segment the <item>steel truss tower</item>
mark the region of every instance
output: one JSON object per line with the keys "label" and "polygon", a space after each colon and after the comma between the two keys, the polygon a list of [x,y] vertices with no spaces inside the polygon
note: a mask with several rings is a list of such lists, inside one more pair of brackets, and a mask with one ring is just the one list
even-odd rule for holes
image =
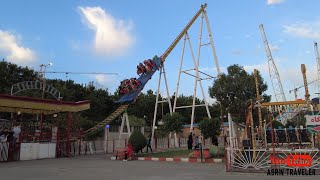
{"label": "steel truss tower", "polygon": [[[158,84],[157,98],[156,99],[154,115],[152,133],[152,140],[154,137],[154,131],[157,113],[158,103],[168,102],[170,111],[170,113],[175,112],[179,109],[186,108],[192,108],[191,123],[190,131],[192,131],[193,127],[195,112],[195,107],[205,106],[208,117],[211,118],[211,116],[208,105],[207,98],[206,98],[202,84],[202,80],[210,80],[216,78],[212,76],[199,70],[201,50],[201,47],[205,46],[210,45],[212,50],[215,65],[217,73],[217,77],[220,77],[220,70],[216,53],[213,39],[209,22],[208,16],[204,5],[200,13],[191,20],[192,24],[201,14],[200,28],[200,32],[197,50],[197,56],[194,54],[188,32],[186,28],[182,31],[179,36],[183,35],[184,39],[179,71],[176,89],[175,94],[174,103],[172,109],[171,106],[170,99],[166,77],[163,65],[160,70],[160,74]],[[192,105],[187,106],[183,106],[177,107],[177,98],[179,95],[180,82],[182,73],[194,77],[193,97],[193,101]],[[184,60],[184,56],[186,44],[188,44],[191,53],[192,61],[194,65],[193,69],[182,70]],[[164,100],[159,100],[160,87],[161,75],[163,75],[165,80],[166,90],[167,94],[167,98]],[[202,35],[204,21],[205,21],[207,29],[210,43],[202,43],[203,33]],[[196,95],[198,87],[198,83],[203,97],[204,104],[196,104]],[[190,22],[187,26],[191,26]]]}
{"label": "steel truss tower", "polygon": [[[261,32],[262,38],[265,46],[265,50],[267,55],[268,61],[269,73],[273,88],[276,101],[279,102],[285,102],[286,100],[285,94],[283,88],[281,81],[280,76],[278,72],[277,68],[274,62],[271,51],[269,45],[264,29],[263,25],[262,23],[259,27]],[[282,110],[279,108],[278,110],[280,115]],[[285,111],[286,113],[286,108]]]}

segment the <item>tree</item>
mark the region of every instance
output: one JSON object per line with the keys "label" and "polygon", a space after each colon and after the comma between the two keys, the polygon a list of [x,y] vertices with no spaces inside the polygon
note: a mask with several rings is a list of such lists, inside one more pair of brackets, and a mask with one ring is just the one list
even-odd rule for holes
{"label": "tree", "polygon": [[[107,117],[116,107],[113,101],[112,97],[109,93],[107,89],[96,89],[92,84],[86,85],[76,83],[72,80],[50,79],[46,79],[46,83],[51,85],[58,89],[63,97],[62,101],[74,101],[72,102],[87,100],[91,100],[91,108],[83,112],[80,112],[72,116],[73,118],[78,120],[77,126],[79,126],[85,130],[93,126]],[[25,81],[39,81],[39,74],[35,71],[27,67],[22,67],[15,64],[9,63],[1,60],[0,65],[0,93],[6,94],[10,94],[11,86],[14,84]],[[31,90],[23,91],[16,94],[18,96],[25,96],[30,97],[41,98],[41,90],[37,91]],[[66,128],[66,119],[67,115],[63,113],[60,113],[54,122],[62,128]],[[11,118],[10,113],[0,113],[0,118]],[[55,99],[52,96],[46,93],[45,95],[45,99]],[[24,118],[26,119],[30,116],[30,119],[33,118],[31,115],[24,114]],[[48,121],[49,116],[45,116],[44,121]],[[74,119],[72,122],[76,122]]]}
{"label": "tree", "polygon": [[220,133],[220,129],[221,123],[219,118],[207,119],[209,118],[202,120],[199,124],[199,128],[205,139],[210,138],[212,138],[212,140],[216,140],[217,139],[216,136],[218,136]]}
{"label": "tree", "polygon": [[172,132],[176,133],[181,131],[183,122],[182,121],[182,116],[178,113],[175,112],[174,114],[173,112],[171,116],[170,113],[168,113],[164,116],[163,120],[164,124],[162,126],[163,130],[164,130],[168,133]]}
{"label": "tree", "polygon": [[[220,103],[221,107],[224,112],[228,111],[240,122],[244,122],[246,117],[247,111],[247,102],[251,99],[256,99],[256,91],[254,75],[253,73],[250,74],[245,71],[243,67],[235,64],[228,67],[227,70],[228,74],[222,74],[220,79],[215,80],[212,87],[209,87],[209,91],[210,97],[215,98]],[[271,100],[271,96],[264,94],[268,87],[258,70],[259,84],[259,91],[262,98],[262,102],[268,102]]]}
{"label": "tree", "polygon": [[131,135],[128,142],[133,146],[135,154],[136,153],[137,153],[145,147],[147,143],[146,144],[146,140],[145,136],[140,132],[141,131],[135,130]]}

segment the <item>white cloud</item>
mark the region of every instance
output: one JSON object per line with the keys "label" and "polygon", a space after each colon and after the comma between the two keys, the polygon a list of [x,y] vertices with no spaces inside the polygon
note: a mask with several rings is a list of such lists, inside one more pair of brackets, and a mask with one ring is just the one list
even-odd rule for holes
{"label": "white cloud", "polygon": [[306,23],[307,22],[301,23],[301,22],[293,24],[288,25],[284,25],[283,28],[284,28],[283,32],[295,37],[306,38],[315,39],[319,38],[319,30],[318,30],[320,27],[320,21],[314,21],[316,22],[312,22]]}
{"label": "white cloud", "polygon": [[36,60],[36,55],[34,51],[28,48],[22,46],[20,40],[21,42],[21,37],[18,35],[16,35],[7,31],[4,31],[0,30],[0,52],[4,54],[5,54],[6,58],[7,61],[18,64],[19,65],[26,65],[34,63]]}
{"label": "white cloud", "polygon": [[283,3],[285,0],[267,0],[267,4],[270,5]]}
{"label": "white cloud", "polygon": [[[209,74],[214,77],[218,76],[217,75],[217,68],[215,67],[210,67],[206,66],[208,67],[203,67],[199,66],[199,71],[201,71]],[[221,73],[225,73],[227,72],[227,68],[223,67],[219,67]]]}
{"label": "white cloud", "polygon": [[280,49],[278,45],[276,45],[270,44],[270,50],[273,52],[279,51]]}
{"label": "white cloud", "polygon": [[134,42],[134,38],[130,31],[132,28],[132,23],[127,23],[122,20],[115,19],[115,18],[106,12],[102,8],[98,7],[79,7],[80,11],[82,14],[86,25],[95,32],[94,48],[97,54],[102,55],[120,55],[124,53]]}
{"label": "white cloud", "polygon": [[100,75],[96,75],[95,78],[97,83],[103,86],[108,87],[109,87],[115,84],[116,82],[116,76],[114,75],[106,75],[98,74]]}
{"label": "white cloud", "polygon": [[263,64],[250,65],[246,65],[242,67],[248,72],[252,72],[255,70],[253,69],[257,69],[262,75],[267,75],[269,73],[268,69],[268,65],[266,60]]}

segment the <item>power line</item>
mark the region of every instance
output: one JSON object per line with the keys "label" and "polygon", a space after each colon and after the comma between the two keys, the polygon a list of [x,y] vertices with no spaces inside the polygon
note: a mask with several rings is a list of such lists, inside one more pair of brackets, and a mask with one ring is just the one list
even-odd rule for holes
{"label": "power line", "polygon": [[62,74],[98,74],[113,75],[118,75],[118,73],[107,73],[101,72],[103,73],[97,72],[60,72],[52,71],[48,71],[45,73],[49,73]]}

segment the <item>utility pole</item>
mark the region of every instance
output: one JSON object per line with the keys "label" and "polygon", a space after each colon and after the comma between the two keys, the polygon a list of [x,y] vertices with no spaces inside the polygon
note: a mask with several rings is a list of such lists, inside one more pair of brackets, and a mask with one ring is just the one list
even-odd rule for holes
{"label": "utility pole", "polygon": [[258,109],[259,125],[259,135],[262,140],[263,135],[263,131],[262,127],[263,127],[262,121],[261,106],[261,98],[259,89],[260,85],[258,76],[258,72],[257,69],[254,69],[255,84],[256,86],[256,93],[258,105]]}
{"label": "utility pole", "polygon": [[308,111],[311,111],[310,106],[310,101],[309,99],[310,95],[308,90],[308,86],[306,74],[306,69],[305,64],[301,64],[301,70],[303,77],[304,84],[305,90],[305,98],[307,105]]}
{"label": "utility pole", "polygon": [[[46,84],[45,75],[47,66],[51,66],[54,64],[50,63],[47,63],[49,64],[41,64],[40,67],[40,71],[41,77],[40,75],[40,80],[42,80],[42,99],[44,99],[44,95]],[[43,120],[43,113],[41,113],[40,122],[40,136],[42,136]]]}

